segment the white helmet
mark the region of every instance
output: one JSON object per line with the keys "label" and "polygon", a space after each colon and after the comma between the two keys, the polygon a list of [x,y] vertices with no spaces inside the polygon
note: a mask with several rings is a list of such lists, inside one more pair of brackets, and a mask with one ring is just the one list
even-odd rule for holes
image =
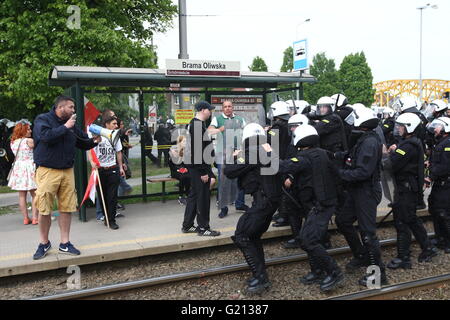
{"label": "white helmet", "polygon": [[167,119],[166,123],[172,125],[176,124],[175,123],[173,119]]}
{"label": "white helmet", "polygon": [[[335,100],[330,97],[326,96],[324,96],[319,99],[317,103],[317,113],[320,113],[320,107],[323,106],[328,106],[329,108],[329,112],[326,114],[329,114],[335,111]],[[320,115],[322,114],[317,114]]]}
{"label": "white helmet", "polygon": [[408,133],[410,134],[414,132],[420,124],[421,120],[416,114],[412,113],[404,113],[399,116],[396,120],[396,125],[403,125]]}
{"label": "white helmet", "polygon": [[440,127],[446,132],[444,133],[450,133],[450,118],[446,117],[442,117],[435,119],[435,120],[427,125],[427,130],[433,134],[434,134],[435,128]]}
{"label": "white helmet", "polygon": [[250,123],[244,127],[242,135],[242,140],[243,142],[247,139],[254,136],[265,136],[265,132],[264,128],[260,125],[256,123]]}
{"label": "white helmet", "polygon": [[409,109],[411,108],[415,108],[418,110],[420,110],[420,105],[415,97],[410,96],[406,96],[398,99],[393,105],[395,109],[397,109],[398,112],[404,112]]}
{"label": "white helmet", "polygon": [[442,100],[438,99],[439,100],[435,100],[430,103],[431,104],[429,105],[434,107],[434,112],[440,112],[445,110],[448,109],[448,105]]}
{"label": "white helmet", "polygon": [[[298,100],[292,101],[294,100],[288,100],[287,103],[290,109],[293,110],[295,107],[297,115],[298,114],[300,114],[304,113],[305,109],[306,109],[311,106],[310,105],[307,101],[303,100]],[[308,111],[309,113],[309,110]]]}
{"label": "white helmet", "polygon": [[395,112],[392,108],[386,107],[385,109],[384,107],[383,114],[386,114],[390,116],[388,117],[393,117],[395,113]]}
{"label": "white helmet", "polygon": [[330,97],[335,101],[335,105],[338,109],[339,108],[343,106],[346,106],[348,104],[348,100],[346,96],[342,94],[336,94]]}
{"label": "white helmet", "polygon": [[294,139],[294,146],[301,147],[305,147],[315,145],[315,144],[319,143],[319,136],[317,131],[313,126],[309,125],[304,125],[296,128],[293,135]]}
{"label": "white helmet", "polygon": [[354,106],[353,104],[354,123],[354,127],[362,127],[372,129],[376,128],[378,125],[378,119],[376,115],[374,115],[373,111],[370,109],[361,104],[355,104]]}
{"label": "white helmet", "polygon": [[309,123],[309,119],[303,114],[295,114],[289,118],[288,125],[291,126],[295,126],[306,125]]}
{"label": "white helmet", "polygon": [[290,111],[288,103],[287,103],[283,101],[276,101],[278,102],[274,102],[270,107],[270,110],[271,108],[273,118],[278,117],[283,119],[288,120]]}

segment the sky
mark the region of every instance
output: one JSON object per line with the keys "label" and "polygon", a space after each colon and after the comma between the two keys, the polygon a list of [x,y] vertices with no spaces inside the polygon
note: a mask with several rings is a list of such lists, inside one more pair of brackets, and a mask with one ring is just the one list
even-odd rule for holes
{"label": "sky", "polygon": [[[363,51],[372,70],[374,82],[399,79],[419,79],[420,35],[420,12],[417,8],[429,3],[438,5],[438,9],[426,8],[423,12],[423,79],[435,79],[450,80],[450,1],[446,0],[390,0],[277,0],[187,0],[187,44],[189,59],[198,60],[241,61],[241,71],[247,71],[254,57],[259,56],[263,58],[268,66],[269,71],[279,72],[282,64],[284,50],[297,40],[307,38],[309,43],[309,53],[310,59],[319,52],[325,52],[326,56],[334,60],[338,69],[344,57],[349,54]],[[165,69],[165,59],[178,59],[179,48],[178,17],[174,21],[172,29],[163,34],[155,34],[154,43],[157,47],[159,68]],[[172,0],[173,4],[178,4],[178,0]],[[311,22],[303,22],[308,18]]]}

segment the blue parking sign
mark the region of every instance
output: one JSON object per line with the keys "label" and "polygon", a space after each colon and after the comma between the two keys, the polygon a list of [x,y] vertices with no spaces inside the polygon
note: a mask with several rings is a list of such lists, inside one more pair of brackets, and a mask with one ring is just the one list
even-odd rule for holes
{"label": "blue parking sign", "polygon": [[293,69],[294,71],[298,71],[308,69],[308,64],[307,43],[307,39],[297,41],[293,43],[293,60],[294,64]]}

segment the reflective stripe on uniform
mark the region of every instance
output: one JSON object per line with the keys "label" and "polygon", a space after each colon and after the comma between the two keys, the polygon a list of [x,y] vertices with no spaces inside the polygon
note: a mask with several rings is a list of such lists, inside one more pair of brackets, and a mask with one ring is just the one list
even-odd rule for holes
{"label": "reflective stripe on uniform", "polygon": [[402,155],[403,157],[406,153],[406,152],[400,149],[396,149],[396,153],[398,153]]}

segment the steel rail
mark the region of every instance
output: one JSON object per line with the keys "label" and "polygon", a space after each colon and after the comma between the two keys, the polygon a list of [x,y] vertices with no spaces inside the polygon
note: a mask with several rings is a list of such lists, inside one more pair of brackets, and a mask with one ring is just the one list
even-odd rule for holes
{"label": "steel rail", "polygon": [[[224,266],[200,270],[157,277],[109,285],[93,288],[57,294],[49,296],[38,297],[31,300],[60,300],[83,299],[89,298],[92,299],[105,295],[159,285],[195,279],[199,279],[208,277],[236,272],[247,271],[249,268],[246,263]],[[271,266],[305,261],[308,259],[307,254],[298,254],[289,256],[272,258],[266,259],[266,266]],[[336,256],[351,253],[350,247],[347,246],[328,250],[329,255]],[[392,246],[397,243],[397,239],[380,240],[380,245],[384,247]]]}
{"label": "steel rail", "polygon": [[426,289],[435,288],[446,284],[450,284],[450,273],[448,274],[431,277],[421,279],[408,282],[401,283],[376,289],[366,290],[359,292],[337,296],[325,299],[326,300],[386,300],[401,296],[417,291],[421,291]]}

